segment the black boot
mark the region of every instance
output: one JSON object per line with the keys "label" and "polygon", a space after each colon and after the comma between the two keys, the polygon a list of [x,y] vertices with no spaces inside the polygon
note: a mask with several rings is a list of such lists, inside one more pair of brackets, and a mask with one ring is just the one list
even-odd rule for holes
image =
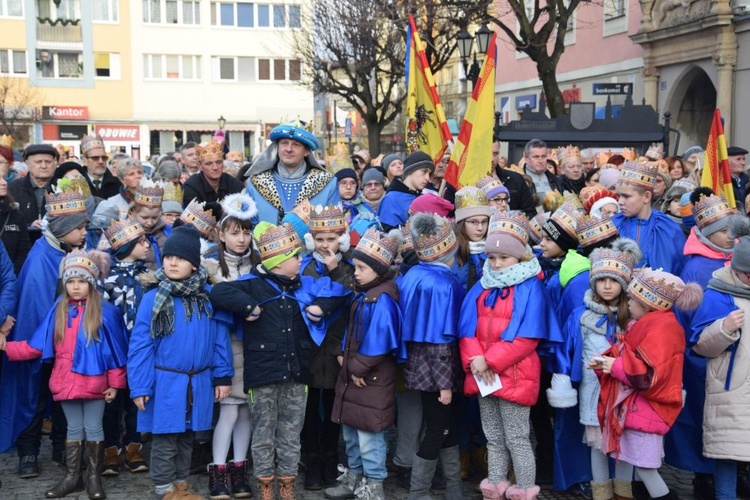
{"label": "black boot", "polygon": [[696,473],[693,480],[693,493],[696,498],[700,500],[715,500],[715,486],[713,474]]}
{"label": "black boot", "polygon": [[632,491],[634,500],[650,500],[651,498],[645,485],[642,481],[635,481],[635,479],[632,483]]}
{"label": "black boot", "polygon": [[208,464],[209,486],[209,496],[211,500],[230,500],[229,490],[227,486],[227,464]]}
{"label": "black boot", "polygon": [[323,484],[326,488],[335,486],[337,483],[337,479],[339,475],[338,470],[338,465],[339,461],[337,452],[325,453],[322,460],[322,480]]}
{"label": "black boot", "polygon": [[248,498],[252,497],[251,489],[247,482],[248,461],[246,460],[239,462],[230,462],[229,467],[230,467],[231,485],[232,494],[234,498]]}
{"label": "black boot", "polygon": [[679,496],[678,495],[674,490],[670,489],[669,490],[668,494],[660,497],[654,497],[653,500],[679,500]]}
{"label": "black boot", "polygon": [[314,453],[307,453],[305,457],[305,471],[304,490],[317,491],[321,490],[323,486],[320,455]]}
{"label": "black boot", "polygon": [[104,456],[104,441],[95,442],[91,441],[87,441],[86,445],[87,451],[86,466],[87,464],[87,482],[86,487],[89,499],[93,500],[106,498],[106,494],[103,487],[101,479],[101,473],[103,468]]}
{"label": "black boot", "polygon": [[25,479],[39,476],[39,470],[38,463],[36,455],[25,455],[18,458],[19,459],[18,476]]}
{"label": "black boot", "polygon": [[66,441],[65,452],[66,450],[66,473],[62,480],[55,486],[46,492],[45,496],[48,498],[61,498],[73,492],[83,490],[83,485],[81,469],[82,462],[83,446],[82,441],[76,440]]}

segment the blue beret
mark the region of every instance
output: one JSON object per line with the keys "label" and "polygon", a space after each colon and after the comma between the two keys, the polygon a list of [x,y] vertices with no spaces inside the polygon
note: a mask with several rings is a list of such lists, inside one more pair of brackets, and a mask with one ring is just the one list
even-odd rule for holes
{"label": "blue beret", "polygon": [[312,132],[308,131],[300,124],[281,124],[272,129],[270,136],[270,140],[275,142],[285,138],[294,140],[301,143],[311,150],[319,149],[317,139]]}

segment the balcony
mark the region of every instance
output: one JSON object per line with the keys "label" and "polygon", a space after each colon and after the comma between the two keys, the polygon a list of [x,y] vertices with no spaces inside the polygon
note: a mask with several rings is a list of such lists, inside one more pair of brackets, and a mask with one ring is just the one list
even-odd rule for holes
{"label": "balcony", "polygon": [[37,41],[41,42],[64,43],[82,43],[82,25],[79,20],[75,25],[71,23],[65,24],[58,20],[57,24],[53,25],[48,22],[37,22]]}

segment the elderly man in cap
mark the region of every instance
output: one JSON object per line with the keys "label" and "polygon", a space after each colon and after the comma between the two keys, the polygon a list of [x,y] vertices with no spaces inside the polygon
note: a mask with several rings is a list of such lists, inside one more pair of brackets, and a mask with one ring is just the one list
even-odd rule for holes
{"label": "elderly man in cap", "polygon": [[745,198],[748,193],[747,186],[750,179],[745,171],[746,165],[745,155],[749,152],[746,149],[734,146],[727,147],[728,160],[733,187],[734,195],[738,210],[743,210]]}
{"label": "elderly man in cap", "polygon": [[82,161],[87,170],[92,192],[94,196],[104,199],[117,195],[122,184],[116,176],[111,173],[107,166],[108,156],[105,149],[103,141],[100,136],[84,136],[81,141],[81,149]]}
{"label": "elderly man in cap", "polygon": [[312,152],[318,148],[318,143],[316,138],[303,122],[297,122],[279,125],[272,130],[269,136],[272,143],[253,164],[246,174],[248,178],[246,191],[257,204],[258,220],[280,225],[285,214],[289,212],[303,200],[309,200],[311,205],[332,205],[340,202],[336,178],[319,165]]}
{"label": "elderly man in cap", "polygon": [[52,145],[44,144],[32,144],[25,148],[22,157],[28,168],[28,175],[13,181],[8,185],[8,190],[12,197],[19,205],[19,209],[23,214],[29,227],[29,236],[32,244],[42,236],[42,219],[46,213],[44,195],[49,185],[59,161],[59,153]]}

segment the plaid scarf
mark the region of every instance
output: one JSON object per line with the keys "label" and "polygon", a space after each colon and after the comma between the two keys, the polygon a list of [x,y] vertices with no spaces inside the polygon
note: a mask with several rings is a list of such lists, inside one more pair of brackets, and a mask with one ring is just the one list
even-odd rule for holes
{"label": "plaid scarf", "polygon": [[174,304],[170,296],[181,297],[185,310],[185,321],[190,322],[194,310],[197,310],[199,320],[202,312],[208,317],[212,317],[212,311],[206,290],[207,273],[204,267],[200,266],[189,278],[181,281],[173,281],[165,275],[163,268],[159,268],[155,273],[155,277],[160,280],[152,308],[151,334],[152,338],[162,337],[171,334],[174,330],[175,323]]}

